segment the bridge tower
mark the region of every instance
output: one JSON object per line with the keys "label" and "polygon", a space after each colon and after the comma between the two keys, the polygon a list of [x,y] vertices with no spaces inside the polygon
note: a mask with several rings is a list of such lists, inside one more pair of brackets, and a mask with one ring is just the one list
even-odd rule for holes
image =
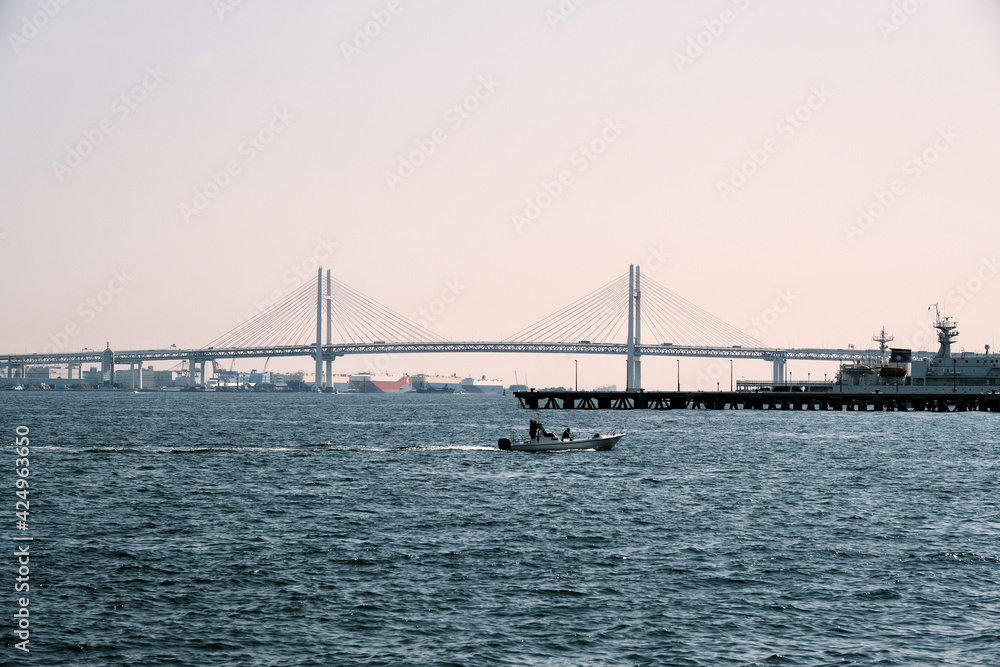
{"label": "bridge tower", "polygon": [[626,347],[627,361],[627,368],[626,391],[634,391],[634,302],[633,298],[634,290],[634,265],[630,265],[629,270],[628,301],[628,315]]}
{"label": "bridge tower", "polygon": [[[326,280],[326,326],[327,330],[326,337],[326,343],[328,346],[332,345],[332,299],[331,276],[331,271],[327,269]],[[325,382],[324,388],[332,392],[333,384],[332,370],[333,356],[326,357]]]}
{"label": "bridge tower", "polygon": [[640,270],[638,266],[630,265],[629,272],[628,312],[627,355],[627,370],[626,391],[638,391],[641,387],[641,355],[639,351],[641,336],[640,287]]}
{"label": "bridge tower", "polygon": [[314,391],[322,391],[323,356],[322,343],[322,314],[323,292],[322,267],[318,268],[317,289],[316,333],[315,352],[315,376]]}
{"label": "bridge tower", "polygon": [[635,333],[633,351],[633,363],[634,365],[633,378],[635,389],[641,391],[642,386],[641,373],[641,308],[640,267],[637,265],[635,269],[635,291],[634,295]]}

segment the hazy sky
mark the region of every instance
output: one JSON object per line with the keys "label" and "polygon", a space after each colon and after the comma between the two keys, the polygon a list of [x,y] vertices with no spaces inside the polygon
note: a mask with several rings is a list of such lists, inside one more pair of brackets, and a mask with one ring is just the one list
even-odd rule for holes
{"label": "hazy sky", "polygon": [[[429,327],[450,340],[495,340],[529,325],[641,263],[663,285],[775,347],[864,346],[883,324],[902,343],[919,347],[930,303],[937,302],[960,322],[960,344],[972,351],[994,342],[1000,289],[995,185],[1000,139],[1000,5],[990,0],[713,1],[581,0],[278,2],[224,0],[83,3],[34,0],[0,3],[0,114],[0,307],[3,313],[0,353],[34,351],[57,339],[64,349],[204,346],[274,297],[288,293],[316,255],[340,279],[408,317],[457,284],[459,293]],[[516,369],[537,385],[572,383],[573,359],[532,355],[400,357],[382,362],[391,371],[485,374],[512,381]],[[580,358],[580,385],[625,381],[623,358]],[[643,365],[646,386],[673,386],[675,361],[655,358]],[[769,365],[738,363],[736,376],[768,377]],[[373,361],[351,357],[335,362],[338,371],[357,371]],[[684,361],[686,386],[708,362]],[[278,367],[311,369],[310,360],[295,360]]]}

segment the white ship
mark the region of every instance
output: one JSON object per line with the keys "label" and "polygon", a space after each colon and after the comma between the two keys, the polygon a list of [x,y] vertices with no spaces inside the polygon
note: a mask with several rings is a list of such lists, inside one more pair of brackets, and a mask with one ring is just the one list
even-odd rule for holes
{"label": "white ship", "polygon": [[461,379],[457,375],[447,376],[437,376],[425,374],[418,374],[413,376],[412,383],[413,390],[419,393],[472,394],[504,394],[504,387],[501,381],[489,379],[484,375],[479,378],[466,377]]}
{"label": "white ship", "polygon": [[485,374],[481,378],[475,379],[470,377],[462,379],[461,384],[461,389],[463,393],[474,394],[504,394],[504,386],[500,380],[492,379],[487,379]]}
{"label": "white ship", "polygon": [[985,345],[985,353],[952,352],[952,344],[959,334],[955,321],[950,317],[942,316],[934,303],[936,313],[935,324],[939,346],[937,354],[912,353],[910,349],[888,348],[887,343],[892,341],[892,336],[887,336],[884,329],[874,340],[880,343],[879,354],[866,363],[862,361],[843,365],[829,390],[846,392],[901,391],[916,393],[1000,393],[1000,356],[990,353],[990,345]]}
{"label": "white ship", "polygon": [[461,379],[455,375],[446,377],[423,374],[417,374],[413,376],[412,383],[414,391],[421,393],[452,393],[461,392]]}

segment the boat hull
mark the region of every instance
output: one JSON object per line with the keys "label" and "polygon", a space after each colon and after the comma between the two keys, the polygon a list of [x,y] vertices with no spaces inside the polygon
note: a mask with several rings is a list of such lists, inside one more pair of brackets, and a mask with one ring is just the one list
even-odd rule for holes
{"label": "boat hull", "polygon": [[611,450],[625,434],[621,433],[593,438],[570,440],[546,439],[540,440],[518,441],[510,443],[510,451],[542,452],[547,451],[594,450],[602,451]]}

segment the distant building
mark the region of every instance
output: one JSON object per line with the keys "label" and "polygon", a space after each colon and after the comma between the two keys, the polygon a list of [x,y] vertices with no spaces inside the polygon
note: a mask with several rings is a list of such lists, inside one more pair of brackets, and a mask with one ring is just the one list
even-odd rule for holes
{"label": "distant building", "polygon": [[25,370],[25,379],[50,379],[50,369],[46,366],[28,366]]}
{"label": "distant building", "polygon": [[259,372],[254,369],[249,375],[247,381],[251,385],[256,385],[261,384],[279,386],[285,386],[286,382],[286,377],[282,374],[267,371],[263,372]]}
{"label": "distant building", "polygon": [[102,355],[102,381],[104,385],[114,385],[116,381],[115,374],[114,353],[110,348],[110,344],[108,343]]}
{"label": "distant building", "polygon": [[115,381],[119,383],[124,387],[129,388],[139,388],[139,376],[138,372],[131,369],[127,370],[118,370],[115,374]]}
{"label": "distant building", "polygon": [[116,383],[127,388],[140,388],[147,389],[173,386],[173,372],[168,370],[164,371],[158,371],[151,365],[141,369],[141,386],[139,382],[140,376],[140,371],[131,369],[125,370],[117,370],[115,374]]}
{"label": "distant building", "polygon": [[150,388],[156,388],[169,387],[173,385],[173,371],[167,370],[157,370],[153,372],[153,379]]}
{"label": "distant building", "polygon": [[238,371],[224,370],[219,370],[217,374],[218,382],[218,386],[242,386],[246,381],[246,374]]}

